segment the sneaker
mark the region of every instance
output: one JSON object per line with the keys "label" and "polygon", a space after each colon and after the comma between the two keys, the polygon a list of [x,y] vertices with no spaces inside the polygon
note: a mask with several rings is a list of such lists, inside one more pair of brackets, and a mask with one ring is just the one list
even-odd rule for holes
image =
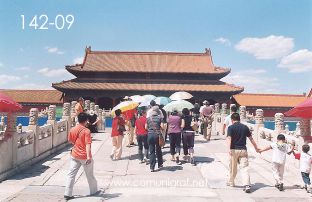
{"label": "sneaker", "polygon": [[248,184],[246,187],[245,185],[244,192],[246,193],[250,193],[251,191],[250,186]]}
{"label": "sneaker", "polygon": [[283,183],[280,184],[278,189],[281,191],[283,191],[284,190]]}
{"label": "sneaker", "polygon": [[161,168],[163,168],[163,164],[159,165],[158,166],[159,170]]}
{"label": "sneaker", "polygon": [[133,142],[128,145],[133,146],[136,144]]}
{"label": "sneaker", "polygon": [[176,161],[177,165],[182,165],[182,163],[183,162],[179,161],[179,157],[176,157]]}
{"label": "sneaker", "polygon": [[155,170],[153,169],[150,170],[151,172],[155,172]]}
{"label": "sneaker", "polygon": [[73,199],[74,197],[75,196],[70,196],[64,195],[64,199],[67,201]]}
{"label": "sneaker", "polygon": [[146,162],[144,160],[140,160],[140,164],[142,164]]}
{"label": "sneaker", "polygon": [[280,185],[279,183],[276,183],[275,186],[278,190]]}

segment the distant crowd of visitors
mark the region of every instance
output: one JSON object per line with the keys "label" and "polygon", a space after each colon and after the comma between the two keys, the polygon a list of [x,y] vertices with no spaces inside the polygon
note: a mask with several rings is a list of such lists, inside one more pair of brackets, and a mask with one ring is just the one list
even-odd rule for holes
{"label": "distant crowd of visitors", "polygon": [[[114,112],[115,116],[113,119],[111,136],[113,148],[110,157],[113,161],[120,160],[122,155],[122,146],[124,135],[128,135],[128,147],[135,145],[134,140],[136,138],[138,149],[139,162],[149,164],[150,172],[155,172],[156,161],[159,169],[163,168],[163,156],[162,149],[169,136],[171,160],[180,165],[185,161],[195,165],[194,151],[195,133],[201,133],[206,140],[210,142],[214,109],[210,106],[208,101],[204,101],[202,107],[196,102],[192,110],[185,108],[180,113],[176,108],[169,114],[160,106],[156,105],[155,101],[151,101],[149,106],[133,110],[130,110],[125,113],[118,109]],[[309,145],[303,145],[301,153],[294,153],[294,145],[287,144],[283,134],[277,135],[277,141],[265,148],[259,148],[252,137],[252,134],[248,127],[240,122],[240,116],[237,112],[237,108],[234,104],[231,108],[232,113],[225,118],[222,132],[226,137],[227,147],[229,154],[229,171],[227,183],[228,186],[235,186],[235,180],[237,173],[237,168],[239,164],[245,193],[251,193],[251,188],[248,155],[246,144],[248,138],[256,151],[260,153],[268,150],[272,150],[272,168],[273,176],[276,181],[275,187],[281,191],[284,190],[283,181],[283,177],[286,159],[286,154],[294,154],[296,159],[300,159],[300,169],[302,178],[304,182],[303,188],[310,192],[311,190],[311,184],[309,176],[311,169],[312,157],[308,153],[310,149]],[[79,98],[77,105],[75,107],[77,125],[71,129],[68,137],[68,141],[73,144],[70,160],[70,170],[67,176],[67,180],[64,197],[67,200],[74,198],[72,193],[76,175],[80,167],[82,166],[86,174],[91,196],[98,191],[97,182],[93,173],[93,161],[91,151],[91,142],[92,144],[91,132],[97,132],[97,126],[98,119],[92,111],[85,111],[83,108],[83,99]],[[184,158],[179,158],[183,149]]]}

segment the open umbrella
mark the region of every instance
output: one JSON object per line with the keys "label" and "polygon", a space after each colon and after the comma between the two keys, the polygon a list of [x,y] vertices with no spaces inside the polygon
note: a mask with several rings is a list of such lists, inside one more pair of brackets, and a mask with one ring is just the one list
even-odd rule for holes
{"label": "open umbrella", "polygon": [[22,106],[9,97],[5,95],[2,93],[0,93],[0,112],[15,112],[21,109],[22,107]]}
{"label": "open umbrella", "polygon": [[149,102],[155,99],[157,97],[153,95],[144,95],[142,96],[143,100],[142,102],[146,102],[144,101]]}
{"label": "open umbrella", "polygon": [[144,101],[140,103],[139,107],[146,107],[150,105],[150,101]]}
{"label": "open umbrella", "polygon": [[187,101],[183,100],[176,100],[178,101],[173,101],[166,105],[163,109],[166,110],[164,111],[172,112],[174,108],[175,109],[181,112],[184,108],[190,109],[194,108],[194,105],[191,103]]}
{"label": "open umbrella", "polygon": [[122,110],[120,111],[123,112],[134,109],[139,105],[137,102],[131,101],[124,101],[120,103],[113,108],[111,112],[113,116],[114,114],[114,112],[118,109]]}
{"label": "open umbrella", "polygon": [[189,99],[193,97],[190,93],[182,91],[178,92],[176,92],[172,94],[169,98],[172,100],[185,100]]}
{"label": "open umbrella", "polygon": [[299,117],[307,119],[312,118],[312,98],[310,98],[306,100],[290,110],[286,112],[285,113],[286,117],[287,116]]}
{"label": "open umbrella", "polygon": [[135,102],[140,103],[144,101],[144,98],[140,95],[132,95],[134,96],[130,96],[130,99]]}
{"label": "open umbrella", "polygon": [[167,97],[158,97],[153,100],[157,103],[155,104],[162,105],[166,105],[171,102],[171,99]]}

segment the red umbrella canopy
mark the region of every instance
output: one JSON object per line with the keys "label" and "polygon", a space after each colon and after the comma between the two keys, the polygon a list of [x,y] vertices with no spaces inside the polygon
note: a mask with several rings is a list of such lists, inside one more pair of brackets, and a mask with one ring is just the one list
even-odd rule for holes
{"label": "red umbrella canopy", "polygon": [[285,115],[288,116],[298,117],[305,118],[307,119],[312,118],[312,98],[309,98],[292,109],[286,112]]}
{"label": "red umbrella canopy", "polygon": [[5,95],[2,93],[0,93],[0,112],[14,112],[19,110],[23,107],[22,106],[9,97]]}

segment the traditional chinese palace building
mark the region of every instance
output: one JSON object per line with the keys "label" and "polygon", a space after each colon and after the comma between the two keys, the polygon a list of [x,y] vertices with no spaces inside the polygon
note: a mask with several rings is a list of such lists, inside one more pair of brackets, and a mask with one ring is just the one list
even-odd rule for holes
{"label": "traditional chinese palace building", "polygon": [[79,96],[93,100],[102,107],[107,108],[111,108],[121,100],[124,96],[151,94],[158,96],[168,96],[177,91],[186,91],[192,94],[196,100],[201,101],[205,99],[210,100],[211,103],[220,102],[220,103],[229,101],[230,97],[243,91],[243,88],[220,81],[220,79],[229,74],[231,70],[228,68],[217,67],[213,63],[210,49],[206,49],[204,53],[188,53],[166,52],[128,52],[106,51],[93,51],[88,47],[82,64],[78,64],[66,66],[66,70],[75,76],[75,79],[52,84],[52,87],[62,92],[64,97],[64,101],[76,100]]}

